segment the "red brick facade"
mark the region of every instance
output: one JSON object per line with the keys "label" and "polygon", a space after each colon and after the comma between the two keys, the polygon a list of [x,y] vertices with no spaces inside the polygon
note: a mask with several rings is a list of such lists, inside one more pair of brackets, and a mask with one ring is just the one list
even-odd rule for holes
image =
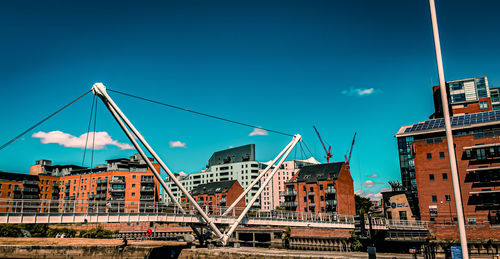
{"label": "red brick facade", "polygon": [[[413,141],[415,156],[415,175],[416,177],[421,220],[451,221],[456,217],[455,202],[452,184],[452,180],[447,148],[446,138],[442,138],[442,142],[427,144],[425,140]],[[478,138],[473,135],[465,135],[463,136],[455,136],[454,139],[461,190],[465,218],[466,222],[470,219],[478,222],[489,221],[488,215],[490,214],[490,210],[482,210],[472,202],[474,198],[471,192],[480,191],[485,189],[496,190],[500,190],[500,186],[485,186],[466,180],[471,174],[471,169],[483,167],[495,167],[500,166],[498,159],[492,159],[481,161],[466,158],[465,151],[467,147],[471,147],[477,145],[500,143],[500,138],[496,137]],[[437,215],[433,212],[431,216],[431,209],[437,208]]]}
{"label": "red brick facade", "polygon": [[[337,176],[328,176],[324,175],[316,181],[303,180],[309,177],[300,175],[304,172],[304,168],[308,169],[314,173],[315,167],[319,170],[324,170],[320,167],[325,167],[332,164],[325,164],[306,166],[297,173],[290,181],[285,183],[285,201],[283,205],[286,209],[301,212],[328,213],[337,213],[341,215],[355,215],[354,190],[353,181],[348,167],[343,163],[334,163],[339,165],[339,171]],[[334,174],[334,172],[328,172]]]}

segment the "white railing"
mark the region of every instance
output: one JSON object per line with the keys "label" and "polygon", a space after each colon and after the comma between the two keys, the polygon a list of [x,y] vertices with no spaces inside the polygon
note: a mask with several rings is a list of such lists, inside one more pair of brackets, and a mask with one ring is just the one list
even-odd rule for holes
{"label": "white railing", "polygon": [[[88,200],[68,200],[20,199],[0,199],[0,216],[5,215],[10,215],[37,214],[41,215],[82,214],[95,215],[118,214],[128,215],[141,214],[170,215],[197,216],[200,214],[189,204],[182,204],[186,213],[183,213],[177,206],[167,205],[162,202],[154,201],[133,201],[111,200],[106,201]],[[354,216],[350,215],[340,215],[329,213],[319,213],[288,211],[274,211],[252,210],[248,213],[247,218],[256,221],[266,222],[275,221],[288,221],[293,227],[293,222],[327,223],[331,226],[336,225],[352,225],[355,223]],[[401,220],[390,220],[383,218],[374,217],[372,220],[372,226],[380,228],[405,229],[427,229],[429,222]],[[226,216],[222,216],[228,207],[200,204],[204,212],[209,216],[220,219],[227,219],[228,224],[241,214],[244,209],[243,207],[234,207]],[[364,222],[368,225],[367,221]]]}

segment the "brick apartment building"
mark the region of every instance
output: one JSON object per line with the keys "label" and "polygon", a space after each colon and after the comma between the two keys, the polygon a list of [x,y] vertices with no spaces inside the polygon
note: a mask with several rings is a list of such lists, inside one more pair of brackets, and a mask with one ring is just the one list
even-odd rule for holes
{"label": "brick apartment building", "polygon": [[[470,223],[488,221],[492,223],[499,222],[500,195],[500,111],[489,111],[480,113],[456,116],[452,117],[452,125],[464,213],[466,221]],[[418,215],[421,220],[440,221],[450,221],[456,219],[456,212],[447,147],[443,119],[436,119],[402,127],[397,134],[401,165],[403,185],[406,189],[412,209],[414,215]]]}
{"label": "brick apartment building", "polygon": [[[237,180],[227,180],[225,181],[213,182],[197,185],[190,193],[200,206],[207,207],[210,212],[214,212],[220,208],[218,207],[227,207],[231,205],[244,191],[244,190]],[[189,209],[193,208],[193,207],[188,200],[184,195],[181,199],[181,204]],[[245,208],[245,199],[243,199],[235,206],[238,208]],[[241,209],[237,210],[240,211]]]}
{"label": "brick apartment building", "polygon": [[[478,77],[447,82],[447,91],[449,95],[451,120],[459,177],[465,222],[472,223],[488,221],[493,224],[499,224],[500,196],[500,116],[498,92],[498,88],[489,88],[487,77]],[[446,138],[439,91],[439,87],[433,87],[435,111],[431,118],[437,118],[413,124],[404,126],[396,133],[399,152],[402,186],[405,191],[411,211],[416,219],[435,221],[456,221],[456,212]]]}
{"label": "brick apartment building", "polygon": [[282,205],[287,210],[302,212],[327,213],[346,215],[355,215],[355,205],[353,181],[349,169],[343,161],[334,163],[311,165],[302,167],[294,177],[285,184],[285,191],[281,194],[286,198]]}
{"label": "brick apartment building", "polygon": [[[145,208],[140,208],[141,201],[148,202],[159,201],[160,185],[145,163],[139,156],[135,155],[129,158],[107,160],[107,164],[98,166],[92,169],[73,165],[52,165],[50,160],[39,160],[30,169],[30,175],[15,173],[0,172],[0,199],[42,199],[42,205],[51,201],[82,201],[86,202],[101,201],[124,201],[127,205],[114,208],[114,202],[109,210],[113,211],[136,212]],[[74,209],[78,212],[85,212],[86,208],[77,206],[73,208],[69,206],[61,209],[65,211]],[[155,168],[159,171],[161,166],[154,164]]]}

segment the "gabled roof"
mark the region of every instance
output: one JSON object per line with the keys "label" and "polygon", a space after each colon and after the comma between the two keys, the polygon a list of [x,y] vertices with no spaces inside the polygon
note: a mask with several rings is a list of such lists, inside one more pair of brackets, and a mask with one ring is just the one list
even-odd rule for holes
{"label": "gabled roof", "polygon": [[337,179],[342,168],[345,162],[337,162],[333,163],[329,163],[305,166],[300,169],[295,178],[295,181],[299,182],[314,183],[318,181],[325,180],[335,180]]}
{"label": "gabled roof", "polygon": [[195,187],[191,192],[192,195],[196,195],[205,194],[212,195],[218,193],[224,193],[228,191],[237,181],[238,180],[229,180],[227,181],[223,181],[201,184]]}

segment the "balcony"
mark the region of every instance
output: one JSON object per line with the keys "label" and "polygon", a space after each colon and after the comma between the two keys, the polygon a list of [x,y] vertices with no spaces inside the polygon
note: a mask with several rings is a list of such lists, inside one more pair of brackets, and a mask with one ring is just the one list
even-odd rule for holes
{"label": "balcony", "polygon": [[288,190],[284,192],[284,196],[293,197],[294,197],[298,194],[297,193],[295,190]]}
{"label": "balcony", "polygon": [[141,179],[141,183],[154,183],[154,181],[153,177],[142,177]]}
{"label": "balcony", "polygon": [[20,192],[21,190],[22,189],[18,186],[15,186],[13,190],[15,191],[13,192]]}
{"label": "balcony", "polygon": [[100,194],[96,194],[95,197],[97,199],[102,199],[106,198],[106,193],[102,193]]}
{"label": "balcony", "polygon": [[39,196],[37,195],[22,195],[22,198],[25,199],[39,199]]}
{"label": "balcony", "polygon": [[325,189],[325,194],[336,194],[336,189],[333,187],[329,187]]}
{"label": "balcony", "polygon": [[38,181],[26,180],[24,180],[23,183],[25,185],[38,185]]}
{"label": "balcony", "polygon": [[226,198],[221,198],[220,201],[221,204],[225,204],[226,202]]}
{"label": "balcony", "polygon": [[115,201],[124,201],[125,199],[125,197],[121,196],[116,197],[115,195],[115,197],[111,197],[110,200]]}
{"label": "balcony", "polygon": [[64,193],[68,194],[70,191],[69,187],[68,189],[67,187],[64,191]]}
{"label": "balcony", "polygon": [[141,192],[154,192],[154,187],[150,186],[142,186],[141,188]]}
{"label": "balcony", "polygon": [[96,191],[103,191],[107,190],[107,187],[105,186],[97,186],[96,189]]}
{"label": "balcony", "polygon": [[54,181],[52,185],[54,187],[58,186],[58,185],[57,181]]}
{"label": "balcony", "polygon": [[66,182],[65,185],[67,189],[70,185],[70,182]]}
{"label": "balcony", "polygon": [[309,191],[308,194],[308,196],[314,196],[315,194],[315,192],[313,191]]}
{"label": "balcony", "polygon": [[328,206],[332,207],[337,205],[337,200],[326,200],[326,202],[327,206]]}
{"label": "balcony", "polygon": [[110,189],[109,187],[109,192],[114,193],[118,193],[125,192],[125,188],[115,188],[111,187]]}
{"label": "balcony", "polygon": [[100,179],[99,181],[98,179],[96,183],[99,185],[102,184],[107,184],[107,180],[105,179]]}
{"label": "balcony", "polygon": [[114,177],[116,178],[112,178],[110,181],[110,183],[119,184],[123,184],[125,183],[125,179],[124,178],[120,178]]}
{"label": "balcony", "polygon": [[52,189],[52,193],[55,194],[57,194],[61,191],[57,188],[53,188],[55,189]]}
{"label": "balcony", "polygon": [[282,206],[288,208],[293,208],[297,207],[297,202],[295,201],[289,201],[282,203]]}
{"label": "balcony", "polygon": [[39,189],[37,188],[33,188],[25,187],[22,189],[23,193],[34,193],[39,192]]}

